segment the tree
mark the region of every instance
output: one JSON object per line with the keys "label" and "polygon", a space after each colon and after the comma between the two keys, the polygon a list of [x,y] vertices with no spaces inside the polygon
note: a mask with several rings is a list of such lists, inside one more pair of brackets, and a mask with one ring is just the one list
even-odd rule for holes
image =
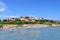
{"label": "tree", "polygon": [[1,19],[0,21],[1,23]]}
{"label": "tree", "polygon": [[44,20],[40,20],[39,23],[39,24],[43,24],[45,21]]}
{"label": "tree", "polygon": [[46,19],[43,21],[47,22],[50,21]]}
{"label": "tree", "polygon": [[41,19],[44,20],[44,18]]}
{"label": "tree", "polygon": [[5,18],[3,21],[7,21]]}
{"label": "tree", "polygon": [[20,19],[16,19],[16,21],[22,21]]}

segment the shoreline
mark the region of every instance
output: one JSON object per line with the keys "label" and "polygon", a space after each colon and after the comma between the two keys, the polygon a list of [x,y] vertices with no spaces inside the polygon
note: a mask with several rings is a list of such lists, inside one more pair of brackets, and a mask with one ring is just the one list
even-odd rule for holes
{"label": "shoreline", "polygon": [[[39,24],[25,24],[20,26],[16,25],[3,25],[0,29],[6,29],[13,28],[11,29],[20,28],[38,28],[45,27],[49,27],[51,25]],[[53,24],[52,27],[55,27],[60,26],[60,25]]]}
{"label": "shoreline", "polygon": [[25,24],[20,26],[16,25],[4,25],[3,27],[4,29],[13,28],[33,28],[44,27],[48,27],[49,25],[37,24]]}

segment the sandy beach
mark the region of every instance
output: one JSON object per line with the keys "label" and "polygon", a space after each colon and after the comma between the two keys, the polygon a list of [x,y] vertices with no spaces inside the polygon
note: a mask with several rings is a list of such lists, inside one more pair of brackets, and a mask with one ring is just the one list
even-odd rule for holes
{"label": "sandy beach", "polygon": [[[39,24],[25,24],[20,26],[16,25],[3,25],[3,29],[8,29],[9,28],[13,29],[18,28],[38,28],[45,27],[49,27],[49,25]],[[52,27],[55,27],[60,26],[60,25],[54,25],[56,24],[52,25]]]}
{"label": "sandy beach", "polygon": [[22,25],[22,27],[31,28],[43,27],[48,27],[49,25],[37,24],[26,24]]}
{"label": "sandy beach", "polygon": [[48,27],[49,25],[37,24],[25,24],[20,26],[16,25],[5,25],[4,24],[3,29],[13,28],[11,29],[20,28],[33,28],[44,27]]}

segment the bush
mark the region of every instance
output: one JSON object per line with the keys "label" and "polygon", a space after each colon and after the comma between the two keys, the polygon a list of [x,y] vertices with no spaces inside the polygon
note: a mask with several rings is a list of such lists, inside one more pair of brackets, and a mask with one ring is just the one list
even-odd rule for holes
{"label": "bush", "polygon": [[42,24],[44,24],[52,26],[52,23],[50,22],[45,22]]}

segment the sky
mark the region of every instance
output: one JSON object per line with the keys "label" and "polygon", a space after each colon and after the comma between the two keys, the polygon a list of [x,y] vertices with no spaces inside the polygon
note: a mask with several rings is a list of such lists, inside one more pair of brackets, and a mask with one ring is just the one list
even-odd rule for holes
{"label": "sky", "polygon": [[10,17],[16,17],[25,16],[29,16],[41,18],[45,18],[49,19],[60,20],[60,0],[0,0],[0,20],[1,18]]}

